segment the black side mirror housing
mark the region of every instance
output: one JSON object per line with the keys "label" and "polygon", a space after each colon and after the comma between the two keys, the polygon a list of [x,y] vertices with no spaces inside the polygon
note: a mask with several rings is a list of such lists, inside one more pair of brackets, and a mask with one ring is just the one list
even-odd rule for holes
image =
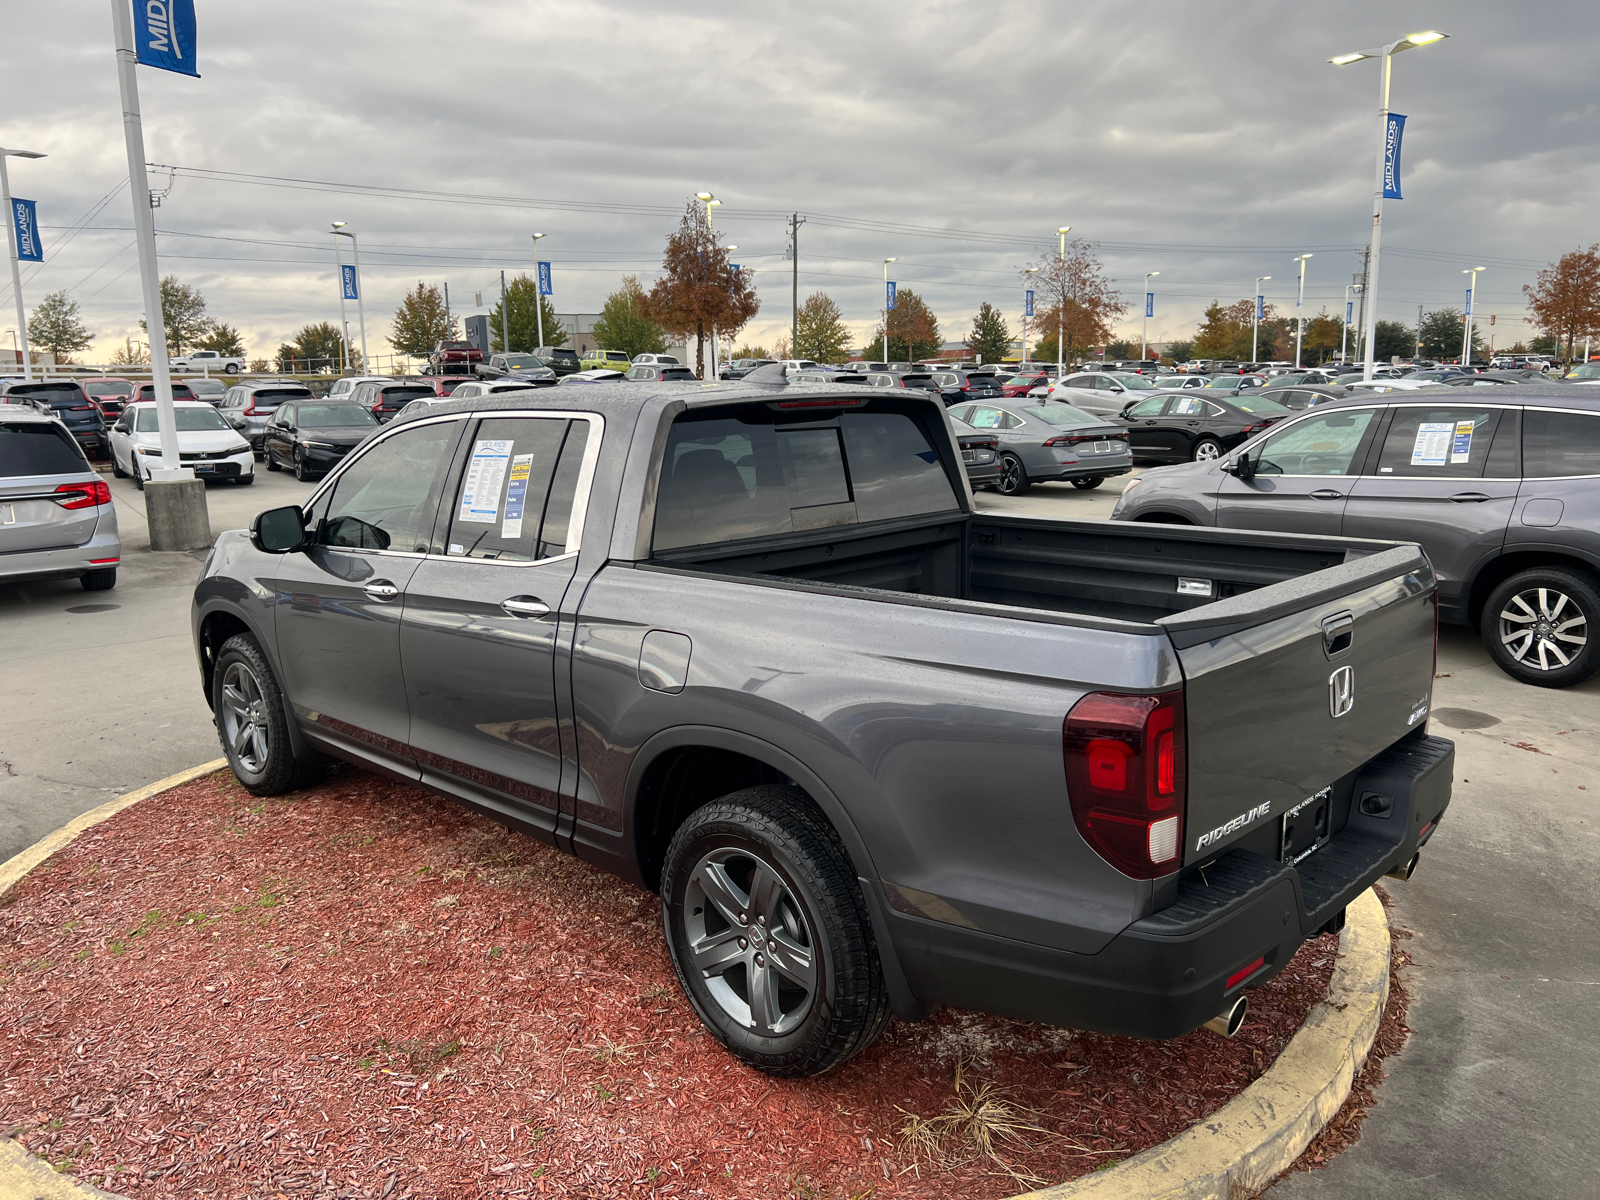
{"label": "black side mirror housing", "polygon": [[302,548],[306,544],[305,515],[298,506],[286,506],[261,512],[252,519],[249,529],[251,543],[261,552],[278,554],[288,553]]}
{"label": "black side mirror housing", "polygon": [[1224,464],[1223,469],[1243,482],[1250,482],[1256,474],[1254,459],[1246,453]]}

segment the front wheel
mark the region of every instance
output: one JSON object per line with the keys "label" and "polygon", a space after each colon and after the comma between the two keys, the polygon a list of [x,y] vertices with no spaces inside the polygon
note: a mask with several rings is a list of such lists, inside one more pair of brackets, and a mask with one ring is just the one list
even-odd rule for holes
{"label": "front wheel", "polygon": [[1073,486],[1078,489],[1083,490],[1091,490],[1099,487],[1104,481],[1104,477],[1094,477],[1084,478],[1080,477],[1071,480]]}
{"label": "front wheel", "polygon": [[1209,437],[1202,437],[1194,444],[1192,452],[1192,460],[1198,462],[1207,462],[1214,461],[1222,455],[1222,446],[1216,439]]}
{"label": "front wheel", "polygon": [[290,740],[288,707],[259,643],[249,634],[237,634],[224,643],[215,663],[212,687],[212,704],[220,741],[235,776],[243,786],[256,795],[276,795],[308,786],[318,778],[325,762],[312,751],[304,758],[297,758]]}
{"label": "front wheel", "polygon": [[1534,568],[1509,577],[1490,594],[1481,617],[1481,632],[1488,654],[1503,671],[1519,681],[1542,687],[1566,687],[1581,683],[1600,671],[1600,650],[1592,637],[1593,625],[1600,616],[1600,594],[1592,577],[1562,568]]}
{"label": "front wheel", "polygon": [[665,934],[679,981],[703,1023],[734,1055],[756,1068],[777,1076],[806,1077],[822,1073],[864,1050],[882,1033],[890,1017],[886,988],[862,894],[838,835],[798,788],[763,784],[735,792],[698,809],[678,829],[667,852],[661,888]]}
{"label": "front wheel", "polygon": [[144,487],[144,476],[137,452],[131,452],[130,457],[131,474],[136,489],[142,491]]}
{"label": "front wheel", "polygon": [[995,489],[1006,496],[1023,494],[1028,491],[1030,484],[1022,463],[1014,454],[1003,454],[1000,463],[1000,477]]}
{"label": "front wheel", "polygon": [[302,451],[296,449],[293,458],[293,466],[295,478],[301,482],[311,482],[313,475],[307,465]]}
{"label": "front wheel", "polygon": [[113,449],[111,456],[112,471],[115,478],[127,478],[128,472],[124,471]]}
{"label": "front wheel", "polygon": [[236,486],[249,486],[253,484],[255,479],[253,471],[252,474],[235,477],[234,482]]}

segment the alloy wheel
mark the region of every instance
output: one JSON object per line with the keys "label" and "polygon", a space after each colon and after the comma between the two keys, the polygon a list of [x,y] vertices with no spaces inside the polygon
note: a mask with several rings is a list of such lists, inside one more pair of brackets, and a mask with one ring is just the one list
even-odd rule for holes
{"label": "alloy wheel", "polygon": [[1198,462],[1204,462],[1213,461],[1220,457],[1222,449],[1218,443],[1209,439],[1203,439],[1194,448],[1194,459]]}
{"label": "alloy wheel", "polygon": [[1000,480],[997,488],[1003,495],[1012,495],[1018,491],[1022,475],[1022,467],[1020,461],[1014,457],[1008,455],[1002,457],[1000,468]]}
{"label": "alloy wheel", "polygon": [[223,674],[218,712],[224,740],[246,772],[260,775],[266,768],[271,748],[267,706],[260,682],[245,663],[231,661]]}
{"label": "alloy wheel", "polygon": [[684,902],[690,962],[702,975],[712,999],[732,1020],[764,1037],[779,1037],[792,1031],[805,1020],[819,991],[818,945],[804,907],[774,866],[744,847],[716,849],[699,860],[691,877]]}
{"label": "alloy wheel", "polygon": [[1500,610],[1498,631],[1501,642],[1514,661],[1532,670],[1553,671],[1569,666],[1587,644],[1588,617],[1569,595],[1557,588],[1537,587],[1518,592]]}

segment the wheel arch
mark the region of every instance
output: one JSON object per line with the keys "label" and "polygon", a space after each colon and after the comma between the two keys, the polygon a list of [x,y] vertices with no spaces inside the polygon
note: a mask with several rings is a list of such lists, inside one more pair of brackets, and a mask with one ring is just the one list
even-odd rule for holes
{"label": "wheel arch", "polygon": [[203,696],[208,708],[214,709],[213,696],[216,658],[222,647],[234,635],[245,633],[253,637],[273,672],[287,705],[286,721],[292,746],[297,756],[305,756],[313,750],[300,729],[284,686],[282,671],[271,642],[254,623],[226,602],[213,600],[197,614],[194,623],[196,645],[202,676]]}
{"label": "wheel arch", "polygon": [[1600,561],[1568,546],[1520,546],[1491,559],[1475,573],[1468,591],[1467,617],[1472,628],[1480,629],[1483,610],[1492,591],[1502,582],[1521,571],[1540,568],[1552,568],[1578,571],[1600,585]]}

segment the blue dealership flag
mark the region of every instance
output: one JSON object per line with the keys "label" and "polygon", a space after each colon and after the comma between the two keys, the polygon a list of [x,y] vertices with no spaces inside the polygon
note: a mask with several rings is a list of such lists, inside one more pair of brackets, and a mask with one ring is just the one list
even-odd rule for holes
{"label": "blue dealership flag", "polygon": [[133,6],[137,60],[140,64],[199,78],[196,59],[196,22],[193,0],[132,0]]}
{"label": "blue dealership flag", "polygon": [[549,262],[541,261],[537,263],[538,291],[540,296],[549,296],[553,294],[551,266]]}
{"label": "blue dealership flag", "polygon": [[888,281],[886,285],[886,310],[894,310],[897,305],[897,283],[894,281]]}
{"label": "blue dealership flag", "polygon": [[1258,294],[1256,301],[1256,321],[1264,320],[1264,294]]}
{"label": "blue dealership flag", "polygon": [[1346,317],[1345,324],[1348,325],[1352,323],[1353,319],[1353,301],[1347,301],[1346,310]]}
{"label": "blue dealership flag", "polygon": [[1407,118],[1403,115],[1391,113],[1387,117],[1384,146],[1383,187],[1382,195],[1386,199],[1403,199],[1400,186],[1401,152],[1403,133]]}
{"label": "blue dealership flag", "polygon": [[347,300],[359,300],[359,296],[356,270],[353,265],[342,265],[343,298]]}
{"label": "blue dealership flag", "polygon": [[36,205],[35,201],[12,197],[13,218],[18,258],[24,261],[43,262],[42,246],[39,240],[36,212]]}
{"label": "blue dealership flag", "polygon": [[1465,292],[1465,315],[1470,316],[1472,312],[1473,289],[1469,288]]}
{"label": "blue dealership flag", "polygon": [[1035,311],[1035,292],[1031,289],[1025,291],[1025,312],[1027,316],[1032,317]]}
{"label": "blue dealership flag", "polygon": [[1153,317],[1153,307],[1154,295],[1152,291],[1145,294],[1145,318]]}

